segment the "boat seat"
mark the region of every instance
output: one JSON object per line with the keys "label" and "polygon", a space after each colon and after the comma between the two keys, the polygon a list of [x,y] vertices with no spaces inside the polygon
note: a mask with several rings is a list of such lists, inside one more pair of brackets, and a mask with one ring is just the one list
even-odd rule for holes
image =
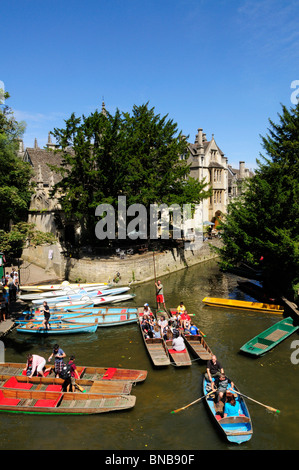
{"label": "boat seat", "polygon": [[0,407],[1,405],[12,406],[16,406],[20,401],[20,399],[10,398],[5,397],[2,391],[0,391]]}
{"label": "boat seat", "polygon": [[34,385],[26,382],[18,382],[18,380],[14,376],[7,380],[3,386],[6,388],[10,388],[25,389],[29,389]]}
{"label": "boat seat", "polygon": [[114,375],[117,369],[115,368],[108,368],[106,372],[103,377],[103,379],[107,380],[111,379]]}
{"label": "boat seat", "polygon": [[56,399],[41,399],[37,400],[34,406],[35,407],[55,407],[63,395],[64,394],[60,394]]}
{"label": "boat seat", "polygon": [[50,386],[49,384],[46,388],[46,391],[59,391],[59,393],[62,389],[62,385],[58,385],[52,384]]}

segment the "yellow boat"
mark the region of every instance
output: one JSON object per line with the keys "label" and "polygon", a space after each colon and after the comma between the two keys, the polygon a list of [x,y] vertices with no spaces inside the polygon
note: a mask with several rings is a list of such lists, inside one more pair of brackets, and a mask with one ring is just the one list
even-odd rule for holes
{"label": "yellow boat", "polygon": [[282,314],[284,313],[284,309],[282,306],[274,304],[269,304],[257,302],[253,302],[237,300],[233,299],[223,299],[219,298],[205,297],[202,301],[207,305],[212,306],[228,308],[232,308],[243,309],[254,311],[261,311],[269,313]]}

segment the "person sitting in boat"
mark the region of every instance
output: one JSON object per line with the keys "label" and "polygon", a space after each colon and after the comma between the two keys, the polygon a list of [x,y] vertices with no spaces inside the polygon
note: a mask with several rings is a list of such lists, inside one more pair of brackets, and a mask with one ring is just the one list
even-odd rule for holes
{"label": "person sitting in boat", "polygon": [[191,322],[190,324],[189,333],[192,335],[198,335],[199,333],[199,331],[197,327],[194,323]]}
{"label": "person sitting in boat", "polygon": [[229,380],[224,373],[221,373],[219,377],[216,378],[215,383],[215,384],[217,388],[217,401],[223,400],[222,399],[226,393],[228,388],[234,388],[234,383]]}
{"label": "person sitting in boat", "polygon": [[168,321],[166,320],[164,315],[161,315],[160,320],[159,318],[158,325],[160,326],[161,332],[162,338],[168,326]]}
{"label": "person sitting in boat", "polygon": [[226,395],[226,401],[224,406],[223,415],[224,418],[229,417],[235,416],[239,416],[240,414],[240,406],[238,400],[237,402],[233,394],[229,392],[227,392]]}
{"label": "person sitting in boat", "polygon": [[143,314],[147,315],[151,317],[153,316],[153,314],[150,308],[148,303],[145,303],[144,305]]}
{"label": "person sitting in boat", "polygon": [[191,319],[189,315],[188,314],[187,310],[185,309],[183,313],[180,316],[180,327],[184,330],[190,325]]}
{"label": "person sitting in boat", "polygon": [[161,335],[161,330],[157,324],[154,326],[153,333],[153,337],[155,338],[159,338],[163,337]]}
{"label": "person sitting in boat", "polygon": [[31,370],[30,375],[29,373],[28,377],[31,378],[35,375],[41,376],[44,377],[44,371],[43,373],[46,364],[46,360],[42,357],[38,355],[33,354],[29,354],[27,358],[27,362],[25,370],[27,376],[27,370]]}
{"label": "person sitting in boat", "polygon": [[185,345],[184,340],[181,335],[182,334],[177,334],[179,335],[175,335],[172,341],[172,349],[174,349],[176,351],[183,351],[185,349]]}
{"label": "person sitting in boat", "polygon": [[213,378],[219,377],[220,373],[224,374],[224,370],[222,366],[218,360],[217,359],[216,355],[212,355],[211,359],[207,361],[207,371],[205,375],[206,380],[210,382],[214,390],[215,388],[213,382]]}
{"label": "person sitting in boat", "polygon": [[186,307],[185,307],[183,302],[180,302],[180,303],[177,308],[177,312],[178,314],[182,314],[186,309]]}

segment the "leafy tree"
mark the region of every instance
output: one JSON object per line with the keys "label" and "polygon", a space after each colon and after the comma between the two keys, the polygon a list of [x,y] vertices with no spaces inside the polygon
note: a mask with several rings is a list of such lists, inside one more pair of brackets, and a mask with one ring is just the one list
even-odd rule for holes
{"label": "leafy tree", "polygon": [[[0,166],[1,170],[0,175],[0,198],[1,202],[0,209],[0,228],[8,231],[10,223],[14,223],[26,218],[31,197],[30,180],[32,173],[30,165],[24,162],[17,156],[18,145],[18,140],[22,135],[24,131],[24,123],[18,123],[14,117],[11,109],[5,104],[0,110]],[[5,92],[5,99],[9,98],[9,94]]]}
{"label": "leafy tree", "polygon": [[223,269],[241,262],[245,262],[262,269],[265,285],[277,292],[291,293],[293,285],[299,281],[299,139],[299,103],[289,111],[284,105],[277,124],[270,120],[270,127],[266,136],[262,138],[262,144],[267,156],[261,155],[263,161],[257,160],[258,168],[254,176],[247,183],[245,192],[240,199],[229,205],[225,221],[222,225],[224,246],[219,250]]}
{"label": "leafy tree", "polygon": [[20,257],[23,248],[28,245],[35,246],[43,244],[51,244],[56,242],[55,236],[51,233],[47,233],[39,231],[35,229],[35,224],[23,222],[20,222],[14,225],[13,225],[10,231],[6,232],[4,230],[0,230],[0,251],[5,253],[8,256]]}
{"label": "leafy tree", "polygon": [[96,111],[87,117],[78,118],[73,114],[66,122],[65,129],[54,129],[53,134],[62,149],[63,165],[59,168],[51,167],[56,171],[61,173],[62,179],[53,189],[60,192],[60,202],[67,217],[78,220],[82,229],[84,241],[93,241],[96,221],[95,210],[99,204],[108,203],[116,207],[119,195],[126,196],[127,205],[138,203],[148,208],[150,204],[157,203],[174,204],[197,203],[209,195],[205,182],[201,183],[189,177],[190,168],[185,160],[179,157],[187,154],[187,142],[178,131],[176,124],[166,116],[161,117],[146,105],[133,107],[132,113],[121,113],[118,109],[113,116],[108,111],[105,115]]}

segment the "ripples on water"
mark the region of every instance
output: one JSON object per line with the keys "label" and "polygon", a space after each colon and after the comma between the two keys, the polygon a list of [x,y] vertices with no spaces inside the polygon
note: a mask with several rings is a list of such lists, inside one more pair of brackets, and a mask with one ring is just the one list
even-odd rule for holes
{"label": "ripples on water", "polygon": [[[220,273],[216,262],[212,261],[162,277],[167,307],[176,307],[182,300],[189,312],[195,314],[193,320],[206,335],[206,341],[222,363],[227,374],[235,381],[242,392],[263,403],[282,410],[278,416],[270,413],[263,407],[247,401],[253,423],[254,434],[249,442],[238,447],[232,446],[219,434],[202,402],[176,414],[171,414],[172,410],[180,408],[202,396],[201,381],[206,365],[194,361],[190,368],[179,369],[172,365],[162,369],[154,369],[148,357],[137,325],[130,325],[117,328],[100,328],[95,334],[47,338],[29,338],[13,332],[5,341],[7,362],[24,362],[29,351],[48,357],[54,343],[58,342],[68,355],[75,354],[77,364],[121,367],[149,370],[146,381],[133,387],[132,392],[137,398],[136,406],[131,411],[81,417],[32,416],[0,414],[2,435],[0,449],[45,449],[164,450],[265,449],[298,449],[299,445],[297,394],[298,366],[290,364],[291,341],[299,338],[296,333],[264,357],[257,359],[250,358],[240,354],[239,349],[246,341],[281,319],[281,316],[207,307],[203,305],[202,299],[207,296],[253,300],[237,288],[237,276]],[[155,293],[154,282],[131,288],[137,296],[125,306],[142,306],[146,301],[155,308]]]}

